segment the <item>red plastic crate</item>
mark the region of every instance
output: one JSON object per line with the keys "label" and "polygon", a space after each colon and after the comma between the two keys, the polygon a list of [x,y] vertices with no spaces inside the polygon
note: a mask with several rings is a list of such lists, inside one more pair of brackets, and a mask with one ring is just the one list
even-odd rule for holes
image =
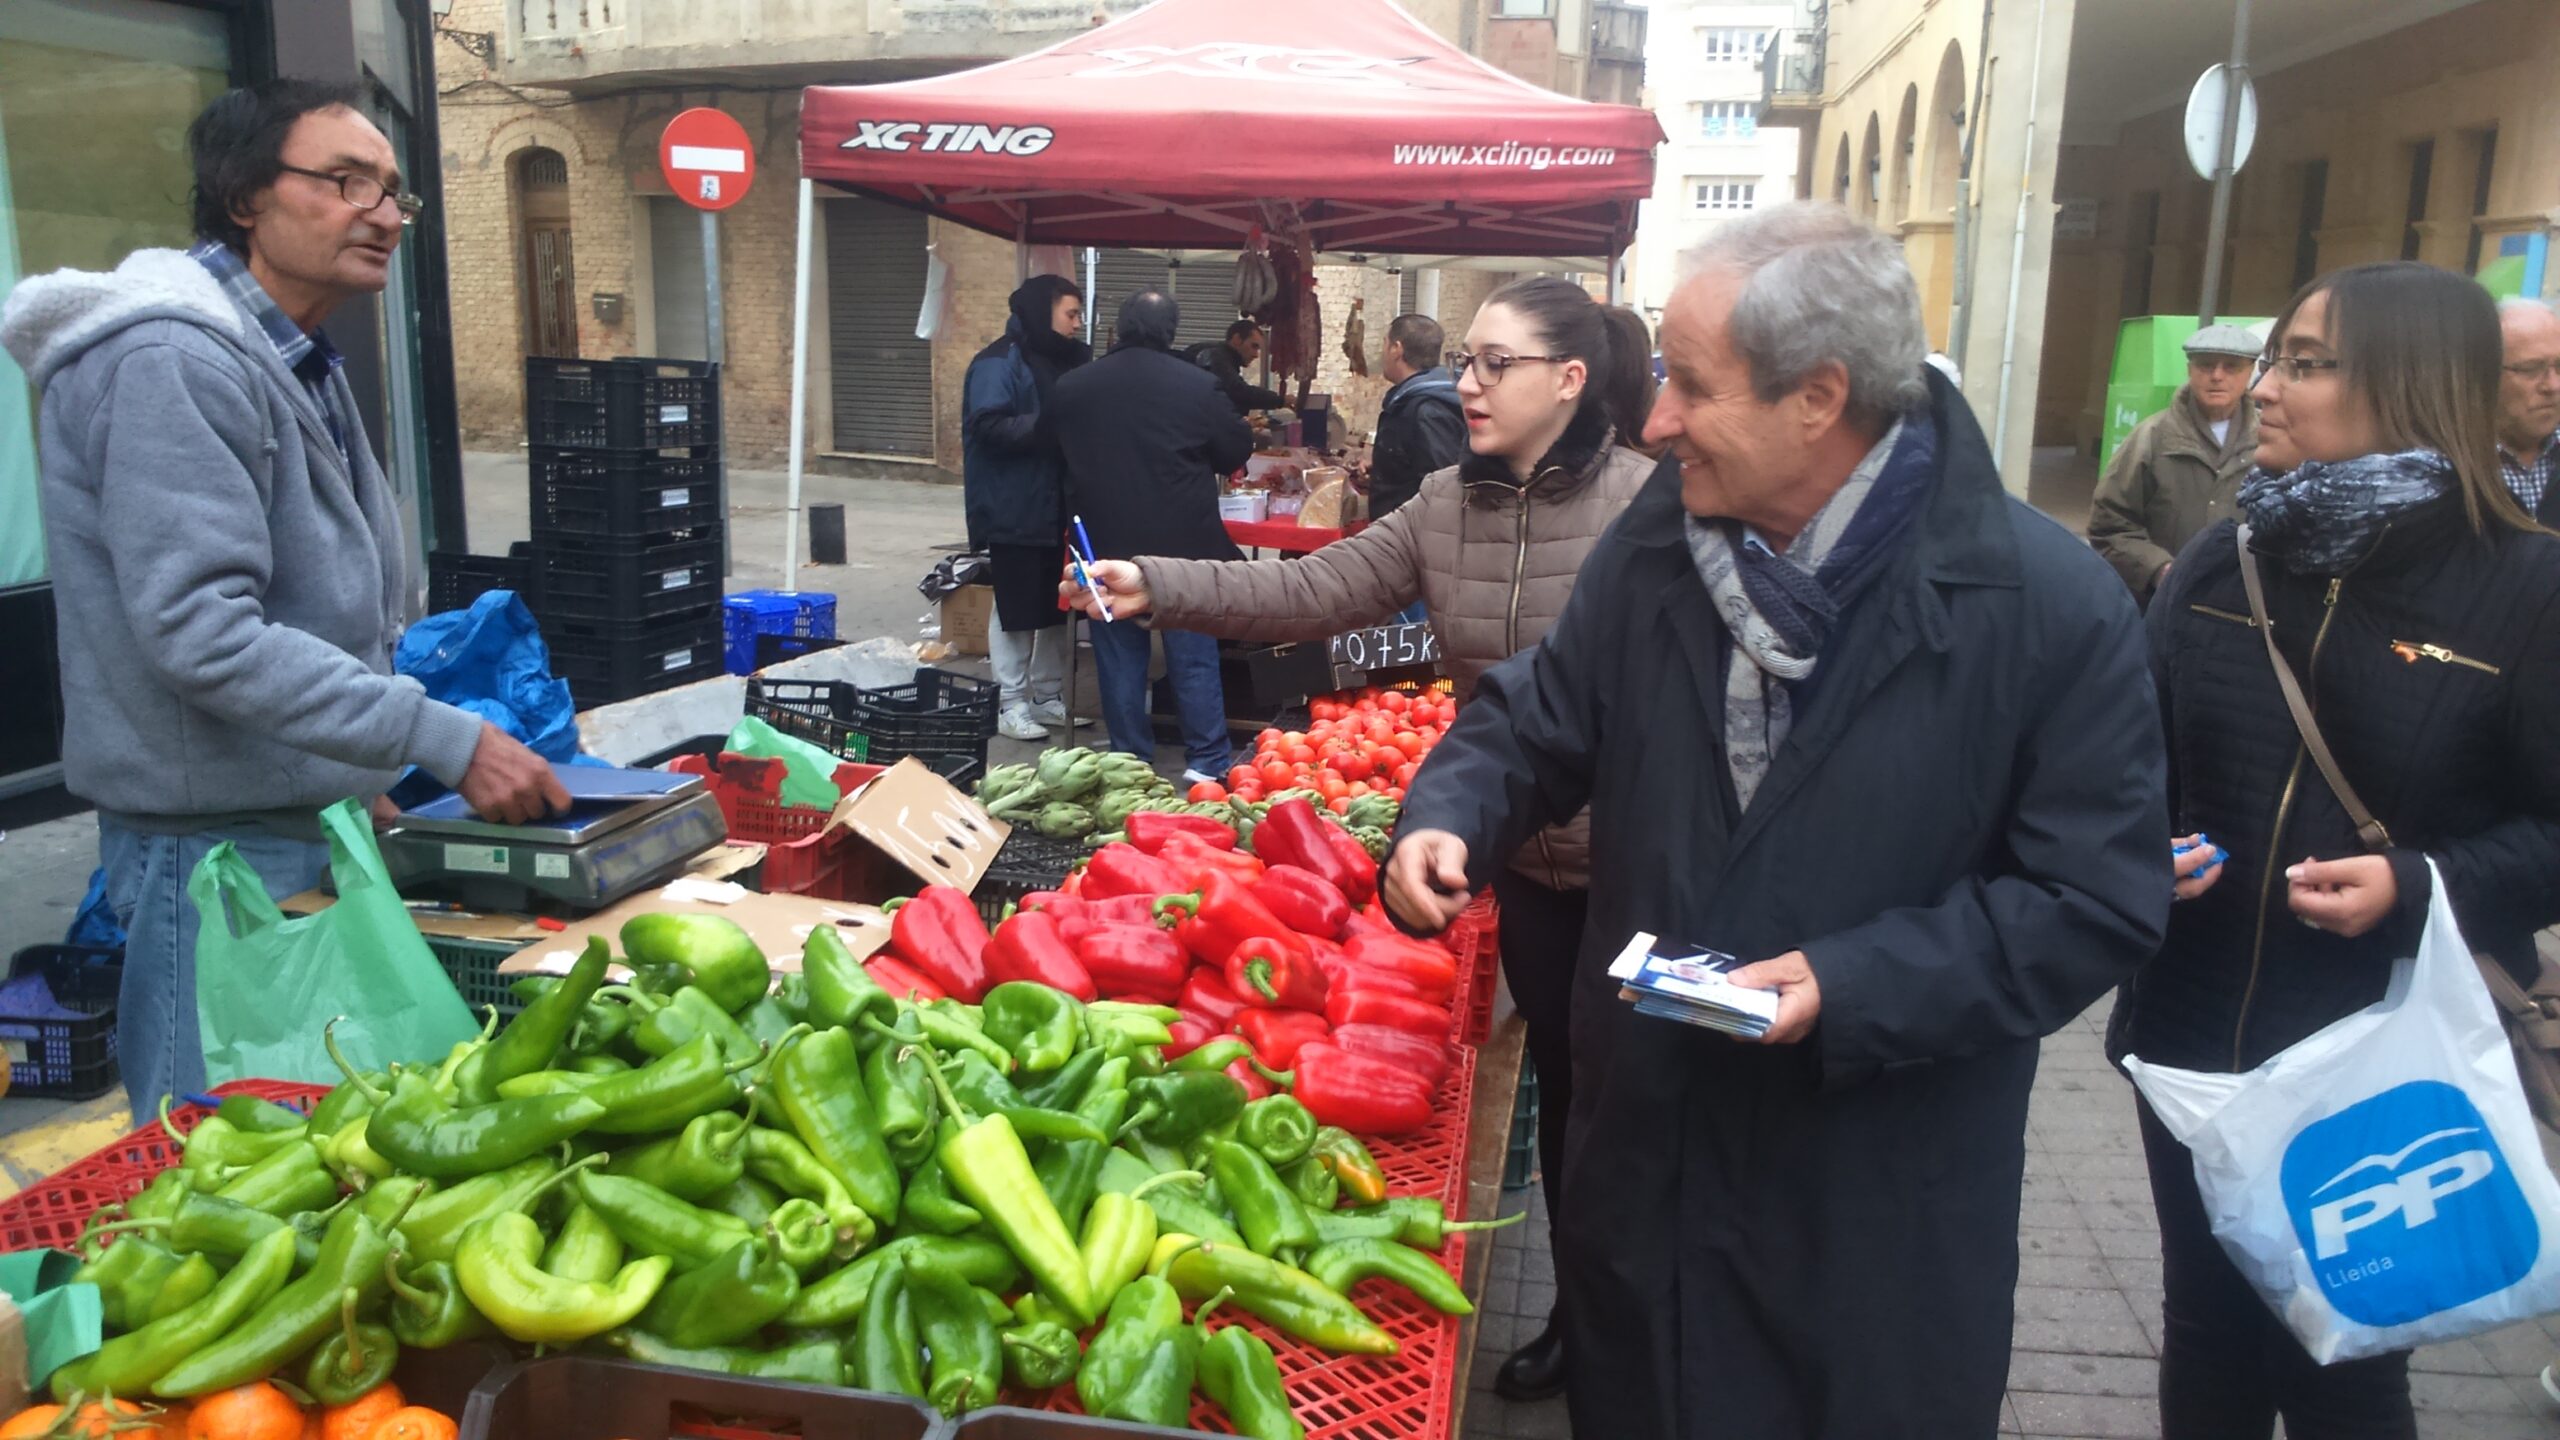
{"label": "red plastic crate", "polygon": [[[778,797],[786,766],[780,759],[724,753],[716,761],[701,755],[680,755],[666,762],[666,770],[703,776],[723,813],[731,839],[766,845],[762,887],[766,892],[796,894],[820,899],[849,900],[854,837],[848,831],[827,832],[830,810],[784,804]],[[838,764],[833,779],[846,792],[879,775],[887,767],[853,762]]]}
{"label": "red plastic crate", "polygon": [[[1463,968],[1458,992],[1466,1002],[1461,1006],[1453,1003],[1459,1029],[1457,1038],[1466,1045],[1482,1045],[1488,1038],[1500,970],[1499,921],[1498,907],[1490,889],[1475,897],[1444,938],[1459,955]],[[1464,935],[1466,948],[1459,949],[1459,936]]]}
{"label": "red plastic crate", "polygon": [[[182,1158],[182,1147],[155,1122],[97,1151],[0,1203],[0,1248],[11,1251],[48,1246],[68,1248],[80,1238],[91,1216],[102,1206],[127,1200]],[[329,1087],[277,1081],[241,1080],[216,1088],[216,1096],[248,1094],[305,1109]],[[203,1106],[181,1105],[172,1109],[170,1126],[185,1134],[212,1112]]]}
{"label": "red plastic crate", "polygon": [[1433,1117],[1426,1129],[1398,1137],[1363,1137],[1385,1173],[1390,1194],[1437,1196],[1456,1218],[1463,1210],[1467,1187],[1466,1169],[1476,1063],[1473,1047],[1453,1046],[1454,1063],[1434,1097]]}
{"label": "red plastic crate", "polygon": [[[1399,1353],[1391,1356],[1337,1356],[1287,1336],[1231,1305],[1221,1307],[1210,1322],[1213,1331],[1238,1322],[1271,1345],[1293,1410],[1312,1440],[1446,1440],[1450,1436],[1455,1369],[1460,1353],[1460,1317],[1441,1315],[1389,1280],[1369,1279],[1350,1290],[1350,1299],[1399,1342]],[[1046,1393],[1007,1392],[1004,1402],[1057,1413],[1083,1414],[1072,1381]],[[1189,1428],[1211,1434],[1235,1434],[1222,1411],[1203,1395],[1195,1394]],[[1462,1277],[1466,1235],[1452,1234],[1436,1257],[1453,1276]]]}

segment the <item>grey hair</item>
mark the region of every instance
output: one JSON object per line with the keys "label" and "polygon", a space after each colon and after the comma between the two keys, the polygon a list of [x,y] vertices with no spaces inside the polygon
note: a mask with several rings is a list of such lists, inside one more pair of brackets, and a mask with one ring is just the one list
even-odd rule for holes
{"label": "grey hair", "polygon": [[2511,313],[2517,313],[2529,310],[2538,310],[2546,314],[2560,315],[2560,309],[2549,300],[2537,297],[2518,297],[2504,297],[2497,302],[2497,310],[2502,318]]}
{"label": "grey hair", "polygon": [[1756,394],[1766,404],[1790,392],[1824,361],[1836,361],[1847,371],[1850,410],[1869,415],[1902,415],[1926,408],[1929,391],[1921,369],[1929,347],[1914,279],[1899,243],[1834,204],[1799,200],[1729,220],[1681,255],[1682,281],[1712,269],[1734,273],[1742,282],[1728,323],[1732,345],[1750,368]]}

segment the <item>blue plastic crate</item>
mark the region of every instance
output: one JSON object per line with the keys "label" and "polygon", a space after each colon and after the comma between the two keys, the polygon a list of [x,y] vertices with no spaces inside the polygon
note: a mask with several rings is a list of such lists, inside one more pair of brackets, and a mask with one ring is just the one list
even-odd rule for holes
{"label": "blue plastic crate", "polygon": [[836,595],[825,593],[760,589],[732,593],[723,601],[725,666],[730,674],[747,675],[756,669],[756,637],[760,634],[829,639],[836,638]]}

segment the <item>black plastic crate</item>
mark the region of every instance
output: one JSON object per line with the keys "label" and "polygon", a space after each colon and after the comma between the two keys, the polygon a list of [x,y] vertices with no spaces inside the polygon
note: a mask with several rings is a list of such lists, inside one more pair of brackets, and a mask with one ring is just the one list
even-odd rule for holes
{"label": "black plastic crate", "polygon": [[[1176,1440],[1208,1433],[1188,1429],[1178,1430],[1082,1416],[1012,1407],[995,1407],[967,1413],[943,1432],[943,1440],[1147,1440],[1147,1436]],[[1396,1434],[1404,1431],[1381,1424],[1377,1434]]]}
{"label": "black plastic crate", "polygon": [[830,637],[791,635],[761,632],[753,637],[753,669],[759,671],[786,660],[821,651],[841,647],[849,642],[840,638]]}
{"label": "black plastic crate", "polygon": [[438,551],[428,555],[429,585],[428,613],[441,613],[468,608],[483,592],[501,588],[517,592],[530,605],[534,602],[532,549],[528,542],[516,542],[506,556],[482,556]]}
{"label": "black plastic crate", "polygon": [[998,922],[1006,905],[1016,903],[1025,895],[1058,888],[1088,854],[1080,843],[1047,837],[1018,821],[972,893],[972,900],[990,927]]}
{"label": "black plastic crate", "polygon": [[555,676],[569,683],[574,703],[582,709],[624,700],[723,673],[722,630],[716,607],[693,614],[637,623],[602,623],[565,619],[546,619],[543,632]]}
{"label": "black plastic crate", "polygon": [[720,469],[715,450],[708,446],[650,451],[604,451],[536,446],[529,451],[528,474],[531,526],[537,544],[551,544],[564,537],[628,541],[646,537],[697,533],[721,524]]}
{"label": "black plastic crate", "polygon": [[614,541],[558,537],[536,551],[542,598],[541,613],[546,621],[655,619],[695,613],[719,604],[722,586],[722,535],[717,526],[673,538]]}
{"label": "black plastic crate", "polygon": [[625,357],[607,361],[530,357],[526,361],[527,437],[532,445],[622,449],[647,449],[718,444],[719,436],[719,367],[706,361]]}
{"label": "black plastic crate", "polygon": [[122,972],[122,951],[63,945],[38,945],[19,950],[9,966],[9,980],[40,973],[60,1006],[83,1013],[73,1018],[0,1013],[0,1039],[9,1054],[11,1097],[89,1099],[113,1089],[120,1077],[116,1046],[116,1007]]}
{"label": "black plastic crate", "polygon": [[785,732],[804,738],[846,759],[884,765],[913,754],[958,784],[959,772],[941,762],[967,760],[977,771],[984,768],[988,742],[994,733],[998,687],[992,682],[937,669],[920,669],[913,683],[865,690],[842,681],[802,681],[756,677],[749,680],[746,710]]}
{"label": "black plastic crate", "polygon": [[709,1371],[684,1370],[568,1354],[525,1362],[494,1371],[474,1389],[459,1421],[462,1440],[595,1440],[632,1436],[820,1436],[867,1440],[918,1440],[941,1431],[939,1416],[921,1403],[894,1395],[731,1376]]}

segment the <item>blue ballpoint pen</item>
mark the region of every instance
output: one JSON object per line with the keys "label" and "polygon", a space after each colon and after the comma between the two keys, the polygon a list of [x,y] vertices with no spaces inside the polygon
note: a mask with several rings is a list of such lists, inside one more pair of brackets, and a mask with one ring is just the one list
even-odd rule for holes
{"label": "blue ballpoint pen", "polygon": [[1091,543],[1080,515],[1073,515],[1071,520],[1076,541],[1074,560],[1077,579],[1086,591],[1094,596],[1101,609],[1103,621],[1110,624],[1115,619],[1106,596],[1095,582],[1088,567],[1098,563],[1093,554]]}

